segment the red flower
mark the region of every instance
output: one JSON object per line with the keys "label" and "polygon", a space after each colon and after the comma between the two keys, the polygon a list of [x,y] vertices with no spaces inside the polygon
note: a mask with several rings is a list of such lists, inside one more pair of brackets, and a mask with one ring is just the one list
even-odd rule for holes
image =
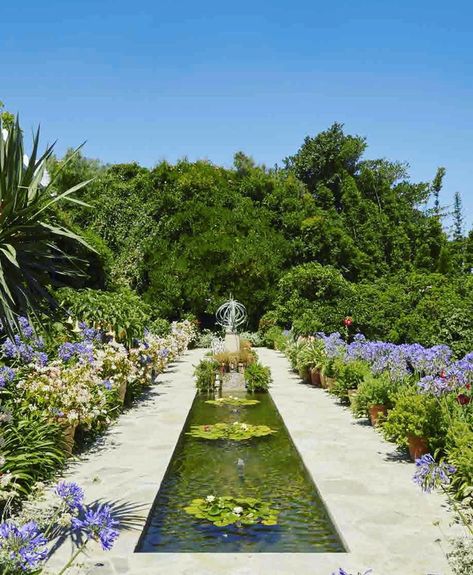
{"label": "red flower", "polygon": [[445,379],[446,377],[446,373],[443,369],[440,373],[440,378]]}
{"label": "red flower", "polygon": [[470,390],[471,388],[471,384],[467,383],[469,384],[465,384],[467,385],[465,386],[467,390]]}
{"label": "red flower", "polygon": [[354,320],[350,317],[346,317],[343,321],[343,322],[346,327],[350,327],[352,325],[353,321]]}
{"label": "red flower", "polygon": [[466,405],[470,403],[471,399],[467,395],[463,394],[459,394],[456,399],[460,405]]}

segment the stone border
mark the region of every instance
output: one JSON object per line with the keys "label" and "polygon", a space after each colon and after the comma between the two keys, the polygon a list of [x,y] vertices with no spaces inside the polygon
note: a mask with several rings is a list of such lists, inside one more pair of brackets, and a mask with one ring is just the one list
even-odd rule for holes
{"label": "stone border", "polygon": [[[113,550],[106,553],[91,545],[90,555],[74,573],[97,575],[123,574],[148,575],[167,573],[174,575],[266,575],[269,569],[272,575],[329,575],[340,567],[353,572],[374,568],[373,575],[446,575],[450,572],[438,542],[442,532],[432,523],[439,521],[443,531],[448,531],[450,516],[441,497],[435,494],[425,495],[411,482],[413,465],[395,458],[394,448],[370,427],[357,422],[325,392],[305,385],[291,372],[285,356],[271,350],[258,349],[261,362],[271,367],[274,382],[270,392],[303,459],[349,552],[332,554],[318,553],[263,553],[259,554],[201,553],[133,553],[138,541],[191,406],[195,393],[192,377],[193,366],[200,360],[204,350],[190,351],[167,372],[159,377],[159,384],[150,389],[149,398],[121,417],[108,433],[102,447],[71,465],[65,478],[79,483],[84,487],[88,501],[100,500],[115,502],[128,506],[126,516],[134,515],[135,527],[123,530]],[[71,548],[69,543],[64,543],[50,560],[49,566],[54,573],[68,560]]]}

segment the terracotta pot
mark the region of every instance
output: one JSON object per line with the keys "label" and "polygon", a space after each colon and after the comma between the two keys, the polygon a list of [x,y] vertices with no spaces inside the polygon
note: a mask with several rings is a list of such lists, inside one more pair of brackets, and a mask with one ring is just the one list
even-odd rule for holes
{"label": "terracotta pot", "polygon": [[334,386],[336,382],[336,379],[328,376],[324,376],[324,380],[326,389],[331,390]]}
{"label": "terracotta pot", "polygon": [[320,369],[316,368],[311,368],[310,371],[310,380],[312,385],[316,387],[322,387],[321,377],[321,373]]}
{"label": "terracotta pot", "polygon": [[308,368],[304,368],[299,370],[299,376],[304,382],[305,383],[310,383],[310,373]]}
{"label": "terracotta pot", "polygon": [[77,425],[73,424],[63,425],[63,433],[65,448],[65,450],[68,455],[72,455],[73,450],[75,441],[74,441]]}
{"label": "terracotta pot", "polygon": [[125,380],[123,380],[120,385],[118,392],[119,398],[121,403],[123,404],[125,400],[126,393],[127,387],[127,381]]}
{"label": "terracotta pot", "polygon": [[371,425],[376,426],[381,415],[386,416],[387,414],[387,407],[383,404],[375,404],[369,407],[369,416],[371,423]]}
{"label": "terracotta pot", "polygon": [[414,461],[424,455],[429,453],[428,439],[424,437],[420,437],[409,435],[408,440],[409,453],[412,461]]}
{"label": "terracotta pot", "polygon": [[354,399],[358,393],[358,390],[356,389],[351,389],[347,391],[348,397],[348,398],[350,405],[352,404]]}

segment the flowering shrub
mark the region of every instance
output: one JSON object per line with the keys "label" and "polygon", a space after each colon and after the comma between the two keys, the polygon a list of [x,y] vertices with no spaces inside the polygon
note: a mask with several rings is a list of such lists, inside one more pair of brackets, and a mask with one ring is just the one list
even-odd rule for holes
{"label": "flowering shrub", "polygon": [[84,552],[90,540],[95,540],[99,542],[104,550],[110,550],[118,536],[117,527],[118,523],[113,517],[109,505],[88,506],[84,504],[84,491],[75,483],[59,482],[54,489],[58,502],[41,513],[34,506],[23,515],[38,515],[38,519],[23,521],[21,515],[15,519],[8,519],[0,523],[0,567],[3,573],[15,573],[36,574],[43,573],[44,563],[54,548],[51,533],[63,533],[66,528],[75,536],[76,548],[70,559],[59,573],[63,574],[72,566],[80,553]]}

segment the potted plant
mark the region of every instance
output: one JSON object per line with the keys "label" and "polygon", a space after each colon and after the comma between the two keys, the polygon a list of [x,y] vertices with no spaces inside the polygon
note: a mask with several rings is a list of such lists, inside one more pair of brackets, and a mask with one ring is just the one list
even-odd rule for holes
{"label": "potted plant", "polygon": [[396,394],[394,407],[388,414],[383,430],[386,437],[394,441],[400,446],[407,447],[412,461],[416,459],[430,451],[435,440],[441,431],[443,423],[441,407],[437,399],[429,395],[417,393],[415,389],[410,388],[402,389]]}
{"label": "potted plant", "polygon": [[314,338],[306,341],[305,345],[301,347],[297,355],[297,365],[300,376],[306,383],[310,383],[317,387],[321,387],[321,371],[325,354],[323,344],[321,340]]}
{"label": "potted plant", "polygon": [[361,417],[368,416],[373,426],[378,424],[380,417],[385,418],[388,412],[388,409],[392,407],[392,396],[394,392],[394,386],[391,380],[387,374],[382,374],[375,376],[368,372],[358,388],[358,392],[352,404],[352,410],[357,417]]}
{"label": "potted plant", "polygon": [[251,363],[245,370],[244,375],[245,381],[245,385],[248,391],[252,393],[257,392],[266,392],[270,386],[271,380],[271,375],[270,368],[264,366],[259,363]]}
{"label": "potted plant", "polygon": [[336,381],[332,387],[331,392],[338,397],[342,403],[348,403],[350,399],[353,401],[358,389],[369,369],[367,365],[361,361],[353,361],[346,363],[340,362],[337,366],[337,377]]}

